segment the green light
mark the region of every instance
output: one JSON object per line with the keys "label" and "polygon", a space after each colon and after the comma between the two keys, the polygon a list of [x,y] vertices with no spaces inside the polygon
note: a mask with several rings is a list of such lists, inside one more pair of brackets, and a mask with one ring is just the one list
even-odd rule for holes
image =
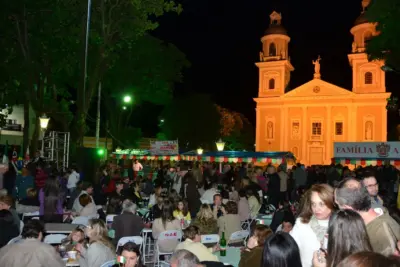
{"label": "green light", "polygon": [[130,103],[132,100],[131,96],[127,95],[126,97],[125,95],[123,99],[124,103]]}
{"label": "green light", "polygon": [[128,108],[125,106],[123,106],[122,109],[125,110]]}
{"label": "green light", "polygon": [[103,148],[98,148],[97,151],[97,155],[99,156],[103,156],[105,152]]}

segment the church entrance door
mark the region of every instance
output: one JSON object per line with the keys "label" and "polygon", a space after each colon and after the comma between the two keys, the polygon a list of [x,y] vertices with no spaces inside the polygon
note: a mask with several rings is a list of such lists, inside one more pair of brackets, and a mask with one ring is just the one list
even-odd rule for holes
{"label": "church entrance door", "polygon": [[323,151],[323,147],[309,147],[309,165],[323,165],[324,161],[323,162],[324,156]]}

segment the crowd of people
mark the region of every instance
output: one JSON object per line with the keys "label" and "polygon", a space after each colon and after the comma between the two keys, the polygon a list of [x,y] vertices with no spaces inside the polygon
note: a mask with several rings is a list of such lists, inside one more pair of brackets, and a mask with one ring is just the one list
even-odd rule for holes
{"label": "crowd of people", "polygon": [[[126,267],[143,266],[142,249],[133,242],[118,244],[121,238],[129,236],[141,236],[144,229],[151,229],[151,237],[160,251],[174,254],[170,259],[166,258],[172,267],[219,266],[218,244],[207,248],[201,241],[201,236],[215,234],[226,237],[229,242],[233,233],[245,229],[250,233],[241,252],[239,267],[250,266],[270,267],[297,266],[309,267],[356,266],[400,266],[400,240],[399,211],[396,205],[399,182],[399,171],[392,166],[360,168],[353,170],[338,165],[305,167],[299,163],[291,168],[285,165],[260,167],[247,164],[233,165],[225,164],[220,173],[218,164],[197,162],[170,164],[157,167],[148,162],[141,163],[136,160],[127,168],[113,162],[108,162],[100,168],[94,181],[84,181],[75,166],[62,173],[40,162],[16,172],[13,168],[4,175],[0,196],[0,266],[65,266],[57,250],[41,241],[46,235],[44,223],[69,223],[78,217],[87,218],[86,228],[76,228],[60,245],[67,251],[74,250],[79,254],[79,264],[83,267],[99,267],[120,255],[125,261],[118,263]],[[162,233],[170,230],[183,231],[183,239],[158,240]],[[268,225],[256,224],[259,214],[269,214],[273,217]],[[32,219],[25,222],[20,214],[37,211],[39,220]],[[105,220],[109,214],[114,216],[112,222]]]}

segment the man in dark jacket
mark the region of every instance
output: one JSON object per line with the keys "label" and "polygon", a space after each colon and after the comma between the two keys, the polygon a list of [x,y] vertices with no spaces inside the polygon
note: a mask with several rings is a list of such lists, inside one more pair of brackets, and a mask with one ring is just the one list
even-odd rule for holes
{"label": "man in dark jacket", "polygon": [[128,236],[140,236],[141,232],[144,227],[141,216],[136,215],[136,211],[137,207],[132,201],[127,199],[123,202],[122,207],[122,214],[114,217],[112,225],[112,229],[116,232],[114,237],[113,242],[116,247],[120,238]]}

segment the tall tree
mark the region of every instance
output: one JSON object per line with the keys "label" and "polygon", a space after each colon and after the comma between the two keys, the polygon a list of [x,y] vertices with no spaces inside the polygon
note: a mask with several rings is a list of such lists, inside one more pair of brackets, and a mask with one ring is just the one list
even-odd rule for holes
{"label": "tall tree", "polygon": [[181,147],[191,149],[195,149],[201,146],[206,149],[213,149],[215,146],[214,142],[220,137],[220,114],[217,109],[215,104],[211,100],[209,96],[200,94],[193,94],[186,97],[182,97],[175,99],[166,106],[161,115],[165,122],[161,126],[162,133],[170,140],[174,140],[178,139]]}
{"label": "tall tree", "polygon": [[368,43],[367,50],[372,58],[376,58],[385,59],[387,66],[396,70],[396,71],[400,71],[400,49],[399,45],[400,39],[400,25],[397,20],[400,16],[400,1],[396,0],[376,0],[371,3],[366,12],[366,15],[369,21],[377,22],[377,29],[380,33],[379,35],[371,39]]}
{"label": "tall tree", "polygon": [[225,142],[225,146],[227,150],[254,150],[254,128],[248,119],[244,115],[234,111],[218,106],[216,107],[219,112],[221,117],[220,124],[220,132],[222,137]]}
{"label": "tall tree", "polygon": [[[85,125],[87,113],[94,93],[98,86],[99,82],[105,82],[108,72],[127,58],[133,57],[137,55],[135,49],[135,42],[147,32],[155,29],[158,25],[157,18],[167,12],[181,12],[181,6],[170,0],[104,0],[100,1],[93,1],[91,10],[89,47],[87,77],[87,86],[84,85],[84,79],[79,79],[74,85],[77,90],[77,110],[75,118],[76,126],[76,140],[81,144],[85,129]],[[86,1],[74,0],[65,0],[69,6],[76,7],[81,11],[86,10]],[[75,18],[81,29],[86,22],[86,15],[81,12],[77,12],[79,16]],[[83,73],[84,61],[84,56],[78,63],[80,73]],[[134,71],[140,70],[135,68],[138,65],[129,67]]]}
{"label": "tall tree", "polygon": [[24,104],[24,145],[26,149],[28,142],[30,121],[29,117],[29,107],[32,106],[36,117],[35,129],[31,144],[33,146],[31,152],[35,149],[40,130],[38,117],[45,112],[49,115],[65,121],[67,126],[69,115],[68,102],[64,100],[67,94],[63,86],[59,86],[65,78],[65,73],[59,71],[66,68],[66,59],[71,55],[66,53],[69,44],[64,43],[61,27],[64,23],[59,19],[64,11],[58,1],[42,0],[35,1],[17,0],[3,3],[1,11],[2,25],[4,30],[0,46],[5,59],[2,73],[5,83],[0,85],[2,96],[7,100],[8,104]]}
{"label": "tall tree", "polygon": [[[146,33],[133,42],[131,49],[127,49],[128,52],[135,51],[134,53],[124,53],[118,60],[107,72],[104,79],[103,87],[104,96],[108,98],[103,102],[106,108],[106,114],[113,114],[107,118],[109,123],[109,133],[120,143],[119,147],[129,145],[134,148],[135,144],[133,140],[141,137],[140,130],[129,127],[132,126],[132,116],[143,103],[167,104],[171,98],[174,84],[182,81],[182,68],[190,66],[184,54],[177,48],[171,44],[166,43]],[[122,101],[124,96],[131,96],[132,102],[127,104]],[[131,133],[126,133],[128,128]],[[143,117],[147,114],[141,114]]]}

